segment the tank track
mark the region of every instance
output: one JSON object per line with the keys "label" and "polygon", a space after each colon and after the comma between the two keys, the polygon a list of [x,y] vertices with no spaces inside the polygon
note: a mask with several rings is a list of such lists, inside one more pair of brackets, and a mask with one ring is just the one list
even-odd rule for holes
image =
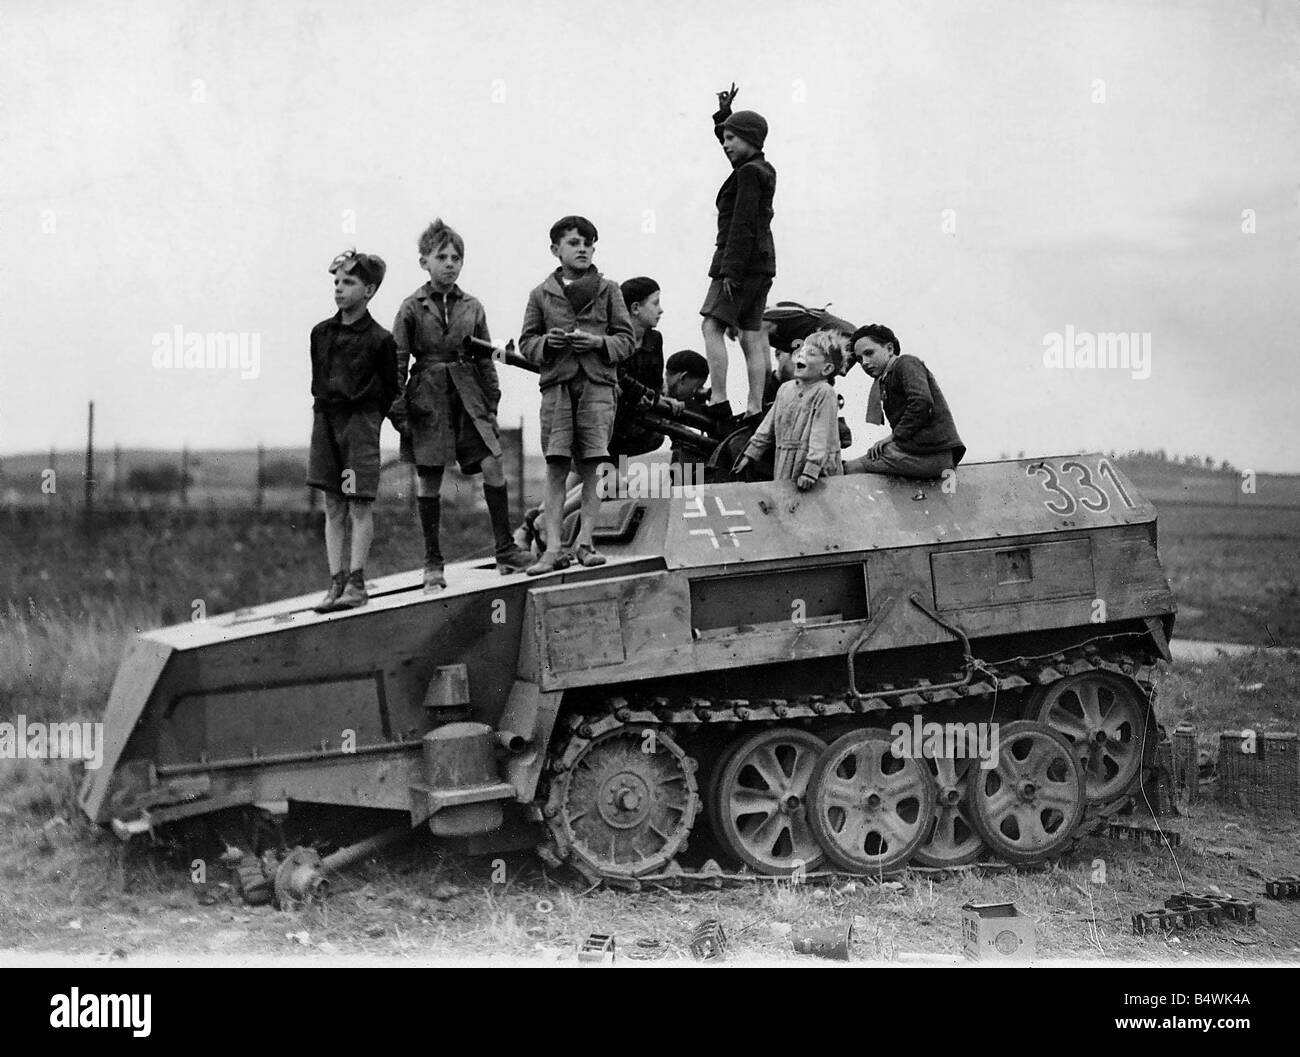
{"label": "tank track", "polygon": [[[604,883],[635,890],[648,883],[678,886],[719,887],[723,884],[790,879],[749,872],[729,873],[711,859],[698,871],[680,865],[675,856],[661,869],[634,877],[602,874],[572,855],[556,819],[562,809],[561,792],[556,781],[596,738],[624,727],[656,728],[671,736],[678,729],[718,726],[728,730],[755,730],[781,723],[877,713],[913,712],[927,706],[994,700],[998,693],[1043,687],[1068,677],[1094,671],[1108,672],[1134,680],[1151,707],[1155,701],[1156,658],[1136,649],[1105,652],[1097,643],[1113,637],[1109,636],[1070,649],[1037,657],[1018,657],[996,662],[974,660],[978,676],[964,685],[948,688],[942,684],[958,682],[960,677],[938,681],[923,678],[910,685],[882,683],[858,695],[811,695],[801,698],[760,700],[652,697],[640,700],[633,697],[609,696],[592,711],[570,713],[561,719],[568,733],[558,732],[546,761],[541,796],[534,806],[534,817],[548,825],[548,839],[536,851],[549,866],[573,865],[592,885]],[[1149,725],[1141,768],[1131,790],[1104,804],[1089,804],[1076,840],[1106,824],[1111,817],[1135,804],[1155,745]],[[862,877],[824,869],[802,875],[805,879]]]}

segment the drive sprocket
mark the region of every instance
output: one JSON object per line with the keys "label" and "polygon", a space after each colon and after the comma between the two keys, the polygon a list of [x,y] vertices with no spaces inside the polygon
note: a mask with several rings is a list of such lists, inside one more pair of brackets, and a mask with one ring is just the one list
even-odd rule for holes
{"label": "drive sprocket", "polygon": [[685,845],[700,806],[694,763],[665,731],[643,726],[622,726],[599,735],[577,747],[576,753],[566,753],[564,769],[553,779],[547,820],[557,853],[591,879],[614,878],[632,879],[664,868]]}

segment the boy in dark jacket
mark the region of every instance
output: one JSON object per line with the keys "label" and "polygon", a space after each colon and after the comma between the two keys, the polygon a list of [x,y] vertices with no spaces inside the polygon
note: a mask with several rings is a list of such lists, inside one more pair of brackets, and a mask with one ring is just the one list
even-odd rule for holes
{"label": "boy in dark jacket", "polygon": [[[395,345],[391,334],[370,317],[367,307],[382,281],[387,267],[380,257],[348,251],[331,262],[337,314],[313,327],[309,340],[312,367],[313,423],[306,484],[325,493],[325,538],[331,582],[324,599],[315,608],[318,613],[353,608],[367,603],[364,566],[373,537],[373,505],[380,477],[379,435],[383,419],[398,391]],[[343,564],[344,533],[349,511],[352,531],[350,566]]]}
{"label": "boy in dark jacket", "polygon": [[872,446],[866,455],[844,463],[844,473],[879,473],[918,478],[937,478],[959,463],[965,451],[946,401],[933,376],[923,362],[914,356],[900,354],[901,344],[891,329],[879,323],[857,328],[852,336],[851,355],[878,386],[884,413],[892,429],[890,436]]}
{"label": "boy in dark jacket", "polygon": [[457,284],[464,258],[464,239],[438,218],[424,230],[418,241],[420,267],[429,273],[429,281],[401,303],[392,329],[397,349],[398,380],[405,385],[405,393],[394,406],[394,423],[402,435],[401,458],[417,467],[417,502],[425,546],[424,591],[434,593],[445,587],[444,563],[440,548],[440,494],[444,466],[455,459],[468,477],[482,472],[483,492],[492,527],[497,568],[503,574],[522,571],[532,560],[513,540],[510,524],[508,490],[501,462],[502,451],[496,415],[501,393],[495,366],[488,356],[466,357],[462,345],[467,336],[491,342],[482,304]]}
{"label": "boy in dark jacket", "polygon": [[706,355],[709,360],[712,398],[709,413],[727,420],[732,415],[727,393],[727,353],[725,338],[728,327],[738,331],[747,366],[748,384],[747,414],[760,412],[770,353],[761,320],[775,273],[775,254],[771,228],[776,172],[761,152],[768,132],[767,121],[754,111],[731,112],[731,103],[738,92],[734,83],[729,90],[718,93],[719,109],[714,115],[714,130],[734,170],[717,193],[718,235],[709,273],[712,282],[701,310]]}
{"label": "boy in dark jacket", "polygon": [[595,550],[592,534],[600,502],[599,466],[606,459],[614,421],[617,366],[633,353],[633,329],[620,289],[591,266],[598,231],[585,217],[566,216],[551,227],[551,251],[561,265],[530,293],[520,339],[521,354],[540,367],[542,447],[547,463],[547,486],[544,512],[547,549],[526,571],[530,576],[548,573],[569,563],[562,553],[561,529],[568,471],[575,463],[582,480],[581,521],[574,556],[584,566],[602,565],[606,559]]}
{"label": "boy in dark jacket", "polygon": [[656,450],[662,445],[663,435],[636,424],[636,416],[643,399],[647,398],[647,390],[657,397],[662,391],[664,370],[663,339],[656,327],[663,314],[659,284],[650,277],[641,276],[623,281],[620,288],[633,328],[634,350],[631,356],[618,366],[619,389],[614,427],[609,449],[611,459],[616,462],[620,456],[635,456]]}

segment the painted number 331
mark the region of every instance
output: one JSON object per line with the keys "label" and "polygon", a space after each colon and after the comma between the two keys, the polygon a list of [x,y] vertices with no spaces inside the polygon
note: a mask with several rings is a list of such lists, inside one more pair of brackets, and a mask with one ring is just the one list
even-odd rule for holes
{"label": "painted number 331", "polygon": [[[1076,460],[1066,460],[1060,464],[1060,474],[1043,461],[1031,464],[1026,468],[1027,476],[1040,476],[1043,489],[1056,498],[1044,501],[1045,508],[1055,515],[1067,517],[1075,513],[1079,506],[1091,512],[1100,513],[1109,510],[1111,503],[1110,495],[1101,484],[1096,483],[1088,466]],[[1108,461],[1102,458],[1097,465],[1098,478],[1112,486],[1126,508],[1132,509],[1134,504]]]}

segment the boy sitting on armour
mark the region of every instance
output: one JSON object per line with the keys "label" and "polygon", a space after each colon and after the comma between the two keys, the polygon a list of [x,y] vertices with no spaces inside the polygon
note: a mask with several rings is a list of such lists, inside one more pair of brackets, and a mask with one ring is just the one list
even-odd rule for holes
{"label": "boy sitting on armour", "polygon": [[940,477],[959,463],[966,450],[959,436],[945,398],[924,362],[914,356],[901,354],[901,344],[892,330],[880,323],[857,328],[851,339],[851,359],[859,362],[878,388],[884,412],[892,431],[890,436],[874,444],[867,454],[845,464],[844,473],[879,473],[926,479]]}

